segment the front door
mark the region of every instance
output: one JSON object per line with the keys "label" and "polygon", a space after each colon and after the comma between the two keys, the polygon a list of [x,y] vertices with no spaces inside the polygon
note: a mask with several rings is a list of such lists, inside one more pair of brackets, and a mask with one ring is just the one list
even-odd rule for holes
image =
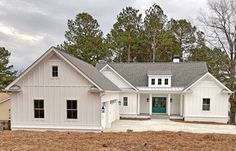
{"label": "front door", "polygon": [[166,97],[153,97],[152,100],[152,112],[155,113],[166,113]]}

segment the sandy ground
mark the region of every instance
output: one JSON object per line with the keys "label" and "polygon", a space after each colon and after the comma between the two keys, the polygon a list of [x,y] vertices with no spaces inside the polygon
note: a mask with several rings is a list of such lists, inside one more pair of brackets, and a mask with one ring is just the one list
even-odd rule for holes
{"label": "sandy ground", "polygon": [[234,125],[229,125],[209,124],[204,124],[188,123],[171,121],[167,119],[153,119],[149,120],[140,121],[136,120],[119,120],[112,123],[112,127],[109,129],[104,130],[107,132],[126,132],[127,129],[132,129],[132,130],[137,132],[148,131],[171,131],[176,132],[180,131],[196,133],[212,133],[231,134],[236,134],[236,126]]}
{"label": "sandy ground", "polygon": [[93,150],[104,151],[117,151],[130,150],[134,151],[157,150],[189,150],[187,151],[197,150],[202,151],[217,150],[221,151],[236,150],[236,135],[214,134],[197,134],[182,132],[169,132],[165,131],[159,132],[148,132],[108,133],[90,133],[68,132],[43,132],[9,131],[0,132],[0,151],[17,150],[32,151],[30,150],[39,151],[39,150],[56,151],[78,150],[85,151]]}

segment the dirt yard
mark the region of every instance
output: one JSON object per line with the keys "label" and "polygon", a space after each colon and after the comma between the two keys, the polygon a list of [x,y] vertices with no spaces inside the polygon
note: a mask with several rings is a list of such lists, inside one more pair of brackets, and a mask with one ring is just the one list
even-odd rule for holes
{"label": "dirt yard", "polygon": [[32,150],[36,151],[41,150],[45,150],[50,151],[59,150],[63,151],[68,150],[82,150],[86,151],[90,150],[107,151],[134,150],[132,151],[157,150],[198,150],[202,150],[206,151],[211,150],[225,150],[223,151],[232,150],[236,150],[236,135],[210,134],[197,134],[181,132],[139,132],[117,133],[90,133],[68,132],[31,132],[17,131],[13,132],[9,131],[0,132],[0,151],[17,150]]}

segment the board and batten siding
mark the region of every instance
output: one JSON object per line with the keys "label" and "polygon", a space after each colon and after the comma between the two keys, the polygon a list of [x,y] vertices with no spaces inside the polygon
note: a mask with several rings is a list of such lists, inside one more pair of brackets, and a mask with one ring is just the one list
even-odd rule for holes
{"label": "board and batten siding", "polygon": [[[208,77],[206,77],[200,81],[190,89],[193,91],[190,93],[186,93],[184,96],[184,116],[186,121],[201,121],[214,122],[227,123],[228,119],[228,103],[229,95],[221,93],[223,88],[215,81]],[[203,111],[202,108],[203,98],[210,98],[210,111]]]}
{"label": "board and batten siding", "polygon": [[[68,130],[66,129],[75,130],[83,129],[88,130],[101,130],[101,114],[100,110],[101,104],[100,94],[88,92],[92,84],[68,64],[63,60],[54,54],[48,55],[51,56],[42,61],[36,66],[19,81],[16,83],[21,87],[22,91],[18,93],[12,94],[12,101],[11,105],[12,109],[12,130],[23,129],[55,129]],[[67,110],[66,101],[70,99],[77,100],[78,119],[67,119],[66,108]],[[34,107],[33,100],[36,99],[44,99],[44,119],[34,119]],[[58,78],[53,78],[51,74],[52,65],[57,65],[59,74]]]}
{"label": "board and batten siding", "polygon": [[[120,93],[120,114],[137,114],[137,93],[133,92],[122,92],[124,93]],[[128,99],[128,106],[124,106],[124,97],[127,97]]]}

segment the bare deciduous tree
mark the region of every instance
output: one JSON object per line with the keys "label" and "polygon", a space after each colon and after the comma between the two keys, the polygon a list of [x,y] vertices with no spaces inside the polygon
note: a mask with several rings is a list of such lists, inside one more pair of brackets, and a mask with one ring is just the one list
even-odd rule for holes
{"label": "bare deciduous tree", "polygon": [[228,56],[228,60],[224,64],[226,73],[229,78],[228,85],[230,89],[234,92],[231,96],[229,101],[231,106],[229,115],[230,117],[230,123],[235,123],[236,103],[236,92],[235,79],[235,75],[236,55],[235,57],[236,49],[236,1],[234,0],[208,0],[208,5],[210,10],[209,14],[205,13],[201,15],[200,20],[205,25],[207,29],[207,33],[209,37],[209,41],[215,46],[213,47],[221,48]]}

